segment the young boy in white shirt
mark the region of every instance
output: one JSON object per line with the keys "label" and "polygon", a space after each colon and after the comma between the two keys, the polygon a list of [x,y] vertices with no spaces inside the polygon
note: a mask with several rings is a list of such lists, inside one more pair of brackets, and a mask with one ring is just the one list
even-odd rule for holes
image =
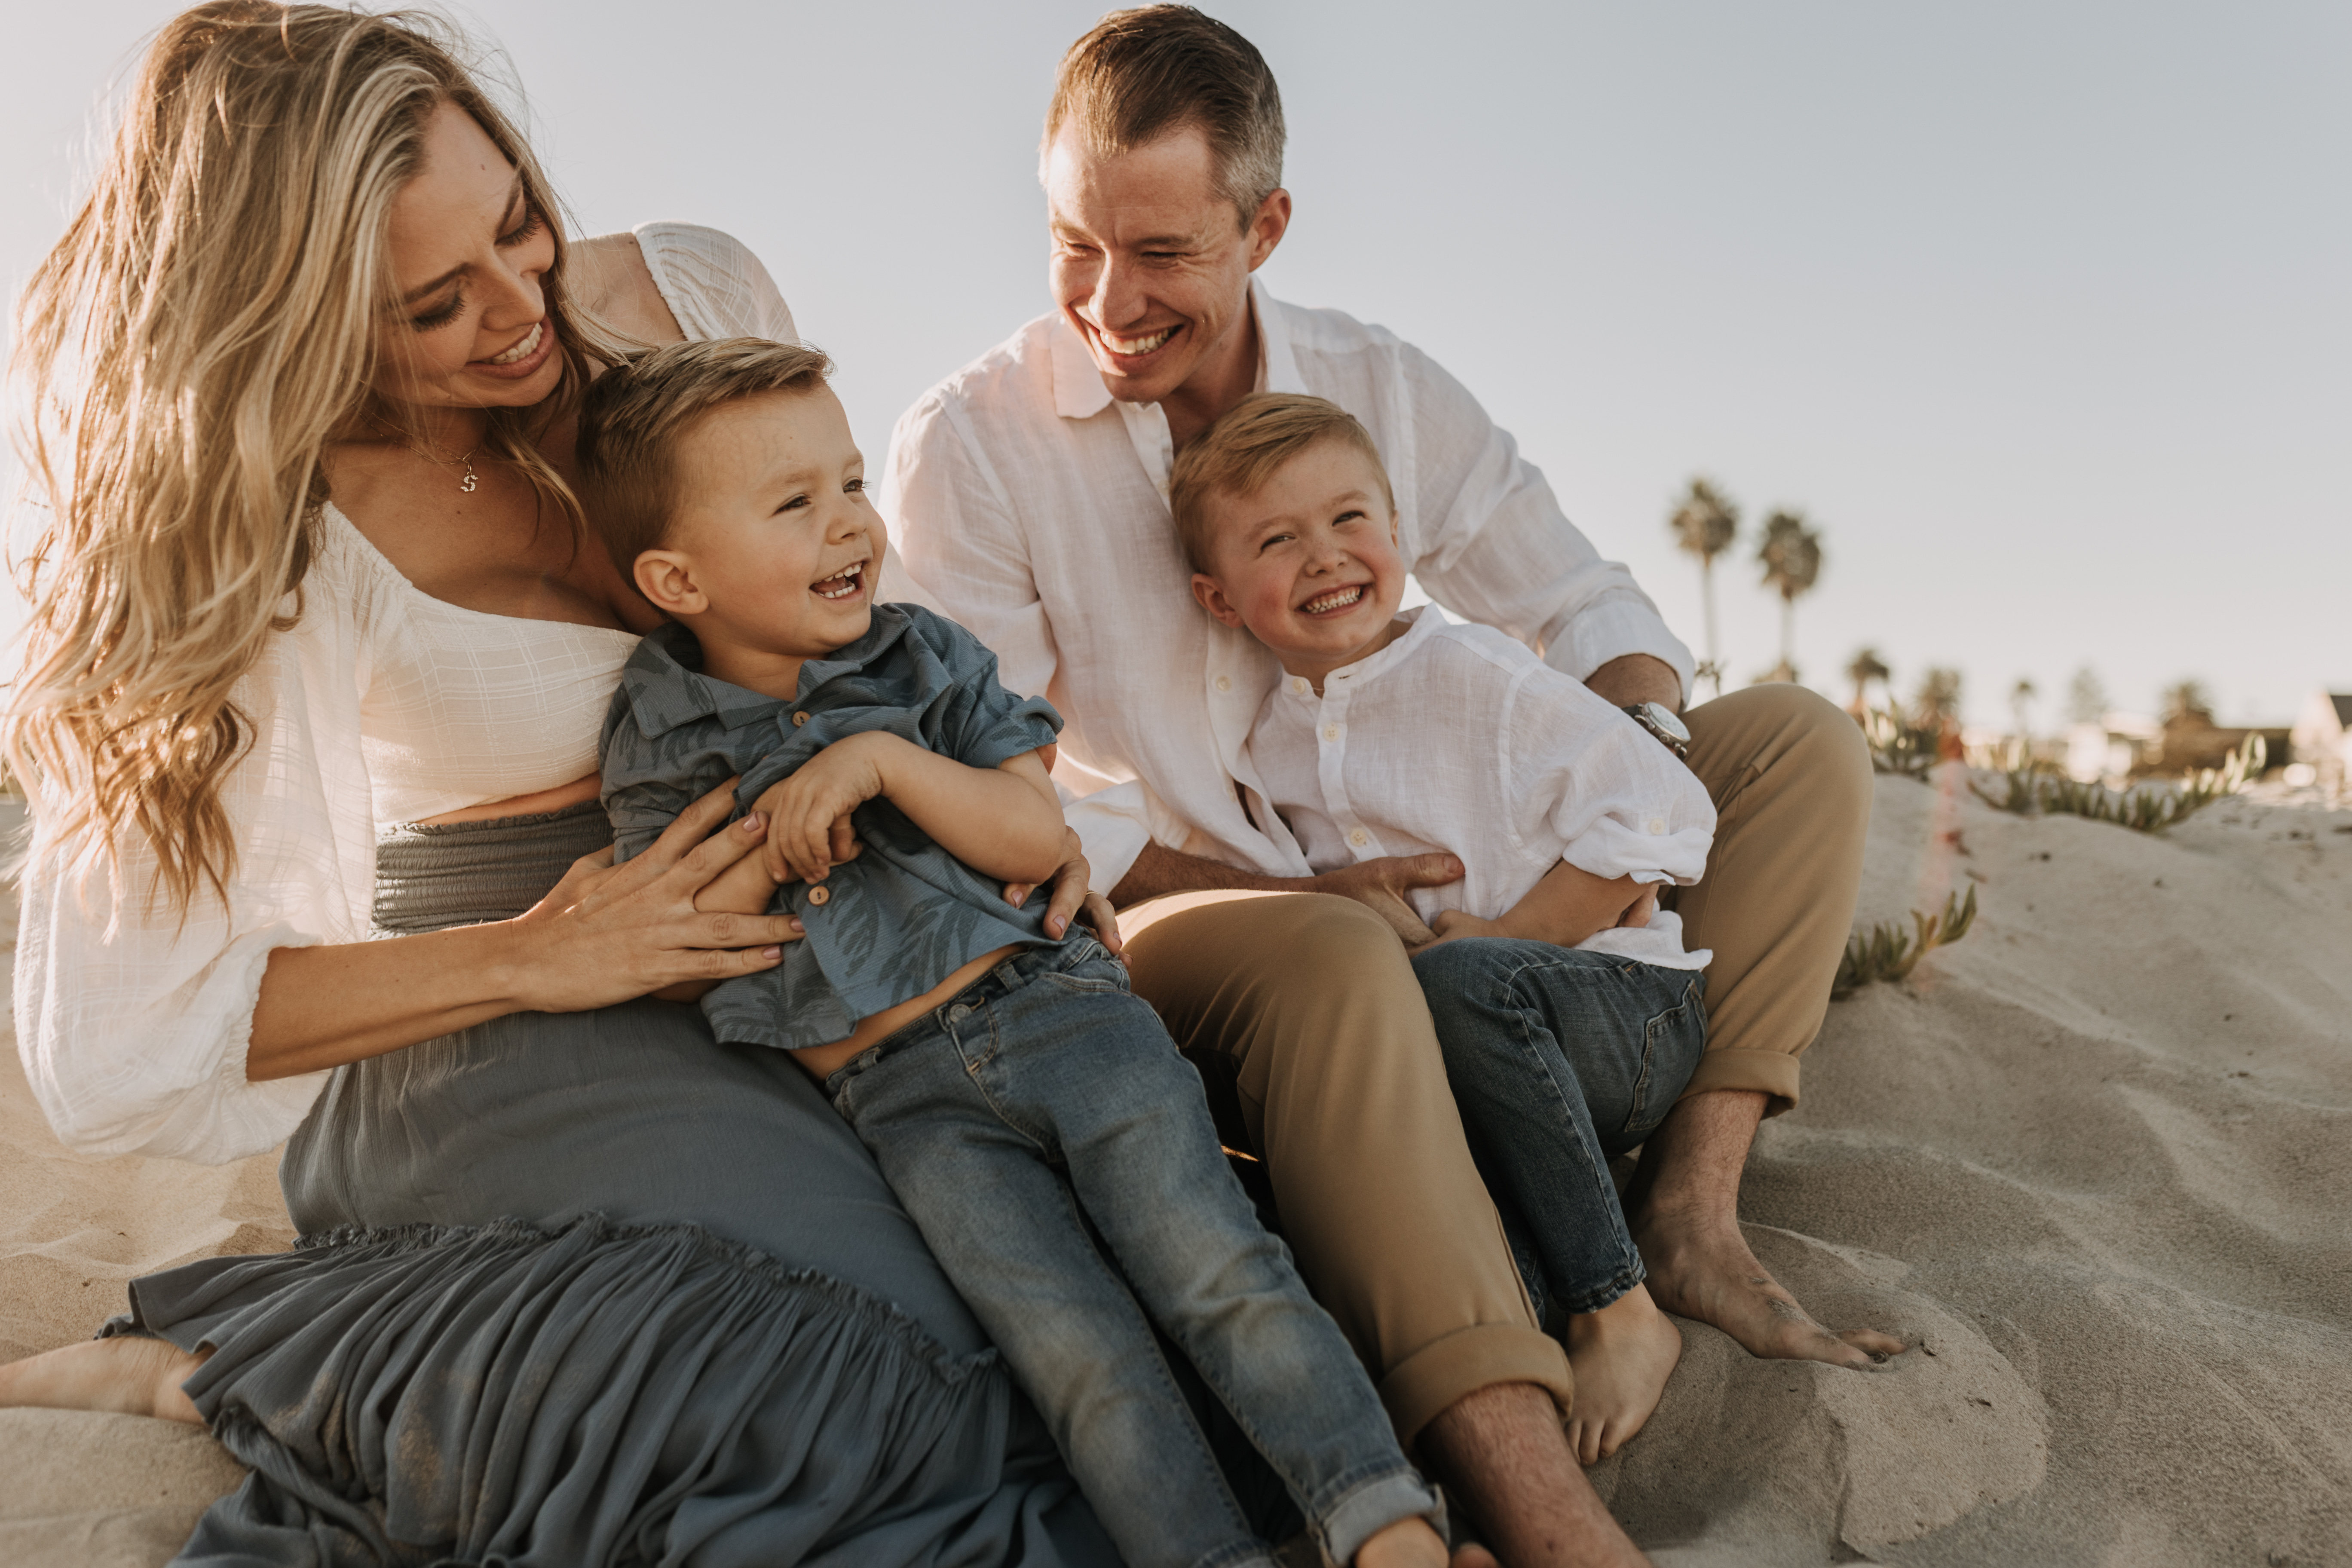
{"label": "young boy in white shirt", "polygon": [[1371,858],[1446,850],[1466,868],[1463,882],[1412,895],[1439,939],[1413,955],[1470,1141],[1538,1309],[1559,1312],[1577,1384],[1569,1436],[1587,1465],[1616,1450],[1654,1411],[1682,1346],[1677,1331],[1650,1300],[1607,1164],[1642,1142],[1670,1110],[1705,1047],[1704,952],[1685,952],[1678,918],[1655,907],[1659,887],[1697,880],[1717,822],[1708,793],[1679,758],[1680,727],[1670,712],[1619,710],[1493,627],[1452,623],[1431,608],[1398,615],[1405,580],[1390,484],[1368,431],[1339,405],[1307,395],[1265,394],[1239,404],[1176,459],[1170,498],[1199,603],[1217,621],[1255,637],[1283,666],[1250,731],[1242,795],[1255,825],[1320,873]]}

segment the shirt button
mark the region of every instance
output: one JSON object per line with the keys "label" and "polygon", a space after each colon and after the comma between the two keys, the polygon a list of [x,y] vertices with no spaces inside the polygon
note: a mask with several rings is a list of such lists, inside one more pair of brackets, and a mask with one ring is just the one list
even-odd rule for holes
{"label": "shirt button", "polygon": [[1647,830],[1652,836],[1661,836],[1666,832],[1666,824],[1662,818],[1653,817],[1646,823]]}
{"label": "shirt button", "polygon": [[821,907],[829,902],[830,890],[821,885],[811,889],[808,896],[810,905]]}
{"label": "shirt button", "polygon": [[1304,678],[1294,677],[1289,683],[1291,690],[1295,693],[1306,693],[1309,689],[1309,682]]}
{"label": "shirt button", "polygon": [[1323,735],[1326,740],[1334,741],[1339,738],[1341,732],[1340,726],[1334,724],[1326,726],[1323,731]]}
{"label": "shirt button", "polygon": [[1350,844],[1357,847],[1361,847],[1367,845],[1369,841],[1369,836],[1365,830],[1359,828],[1350,832],[1349,838]]}
{"label": "shirt button", "polygon": [[794,711],[792,716],[792,721],[795,727],[804,726],[810,717],[806,711]]}
{"label": "shirt button", "polygon": [[1220,692],[1229,692],[1232,689],[1232,682],[1229,677],[1220,675],[1215,679],[1214,687]]}

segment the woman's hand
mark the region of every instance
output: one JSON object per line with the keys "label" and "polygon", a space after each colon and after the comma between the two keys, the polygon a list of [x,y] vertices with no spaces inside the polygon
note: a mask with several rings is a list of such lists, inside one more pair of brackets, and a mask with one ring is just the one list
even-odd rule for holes
{"label": "woman's hand", "polygon": [[[1066,829],[1066,858],[1052,878],[1052,891],[1045,923],[1048,933],[1057,938],[1066,933],[1072,917],[1083,911],[1086,922],[1112,955],[1124,958],[1123,944],[1114,910],[1108,900],[1089,890],[1090,868],[1083,853],[1082,843],[1074,829]],[[1013,883],[1004,888],[1005,901],[1016,908],[1024,904],[1038,884]]]}
{"label": "woman's hand", "polygon": [[509,924],[527,945],[510,993],[524,1010],[560,1012],[588,1010],[637,998],[683,981],[716,982],[772,968],[782,960],[782,944],[803,934],[793,917],[697,910],[695,896],[729,867],[762,847],[767,823],[757,811],[723,832],[714,832],[733,808],[733,778],[683,811],[648,848],[629,862],[614,868],[609,847],[578,861],[542,901]]}

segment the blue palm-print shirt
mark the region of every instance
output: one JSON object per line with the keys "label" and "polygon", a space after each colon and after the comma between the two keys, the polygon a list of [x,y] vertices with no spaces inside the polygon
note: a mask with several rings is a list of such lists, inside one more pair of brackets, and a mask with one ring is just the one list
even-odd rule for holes
{"label": "blue palm-print shirt", "polygon": [[[940,754],[983,770],[1053,742],[1063,721],[1047,701],[1011,695],[998,683],[996,658],[967,629],[916,605],[877,604],[868,634],[827,658],[803,663],[794,700],[782,701],[702,674],[699,644],[684,626],[667,625],[646,637],[626,664],[602,731],[603,801],[614,830],[616,862],[639,853],[692,801],[738,773],[737,816],[827,744],[857,733],[884,730]],[[876,797],[852,814],[863,853],[829,871],[819,903],[805,882],[780,886],[770,911],[798,916],[807,931],[777,968],[720,983],[701,1002],[719,1039],[801,1050],[846,1038],[859,1020],[928,991],[971,958],[1009,944],[1059,945],[1043,928],[1049,895],[1041,889],[1018,910],[1004,902],[1002,885],[959,862],[887,799]]]}

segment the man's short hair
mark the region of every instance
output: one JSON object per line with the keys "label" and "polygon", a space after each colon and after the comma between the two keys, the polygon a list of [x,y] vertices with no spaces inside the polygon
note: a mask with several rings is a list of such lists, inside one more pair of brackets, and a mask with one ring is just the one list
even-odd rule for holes
{"label": "man's short hair", "polygon": [[675,513],[681,483],[676,455],[684,438],[709,412],[730,402],[768,393],[812,391],[823,385],[834,366],[821,351],[748,336],[680,342],[631,354],[596,379],[585,396],[580,418],[576,450],[580,486],[588,516],[625,574],[642,552],[660,546]]}
{"label": "man's short hair", "polygon": [[1157,5],[1108,13],[1063,56],[1041,145],[1041,169],[1065,123],[1076,121],[1087,151],[1105,155],[1131,152],[1175,131],[1197,126],[1212,152],[1218,195],[1234,202],[1244,227],[1281,183],[1286,132],[1279,93],[1273,75],[1260,53],[1238,32],[1188,5]]}
{"label": "man's short hair", "polygon": [[1248,498],[1261,489],[1281,467],[1307,450],[1327,442],[1339,442],[1363,454],[1379,476],[1383,497],[1393,514],[1393,490],[1372,437],[1356,417],[1332,402],[1307,395],[1259,394],[1248,397],[1220,418],[1176,458],[1171,479],[1171,504],[1180,542],[1194,572],[1210,573],[1213,538],[1211,503],[1219,497]]}

